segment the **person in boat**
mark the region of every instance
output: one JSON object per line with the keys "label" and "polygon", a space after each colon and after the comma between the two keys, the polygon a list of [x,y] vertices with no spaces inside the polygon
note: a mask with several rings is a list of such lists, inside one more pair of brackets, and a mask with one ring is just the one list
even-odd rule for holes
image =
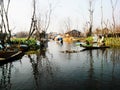
{"label": "person in boat", "polygon": [[97,42],[98,46],[105,46],[105,43],[104,36],[99,36],[98,41]]}
{"label": "person in boat", "polygon": [[93,37],[93,43],[97,43],[98,37],[99,36],[95,35]]}
{"label": "person in boat", "polygon": [[63,38],[60,38],[60,43],[63,44]]}
{"label": "person in boat", "polygon": [[91,43],[87,40],[86,39],[85,44],[80,44],[80,46],[87,46],[88,47],[93,45],[91,44],[89,44]]}
{"label": "person in boat", "polygon": [[90,45],[89,41],[87,40],[85,41],[86,45]]}

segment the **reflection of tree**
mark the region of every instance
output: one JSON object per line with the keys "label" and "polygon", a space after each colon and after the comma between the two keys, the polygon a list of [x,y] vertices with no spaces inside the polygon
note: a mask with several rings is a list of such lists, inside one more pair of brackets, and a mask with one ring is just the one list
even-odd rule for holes
{"label": "reflection of tree", "polygon": [[[109,49],[110,50],[106,49],[105,51],[100,53],[100,50],[99,50],[99,58],[100,56],[103,56],[101,57],[101,79],[103,79],[101,80],[102,81],[104,78],[103,78],[104,73],[107,73],[102,71],[104,71],[104,69],[107,69],[105,68],[106,66],[105,66],[107,63],[109,63],[111,69],[111,71],[109,72],[111,76],[111,82],[110,82],[112,86],[112,89],[113,87],[116,87],[116,81],[118,80],[116,79],[117,77],[116,77],[116,73],[115,70],[117,70],[117,68],[116,69],[117,65],[115,64],[120,63],[119,59],[120,60],[120,52],[119,52],[119,49],[116,49],[114,48],[114,49]],[[105,61],[106,61],[106,62]],[[105,63],[104,63],[105,62]]]}
{"label": "reflection of tree", "polygon": [[99,58],[100,56],[101,60],[101,72],[100,76],[101,74],[101,79],[103,79],[103,75],[104,63],[105,58],[107,61],[107,54],[108,54],[106,49],[100,49],[102,50],[97,50],[97,58]]}
{"label": "reflection of tree", "polygon": [[111,55],[112,67],[112,80],[113,84],[112,82],[113,86],[116,79],[115,76],[115,68],[117,63],[120,62],[119,59],[120,61],[120,54],[119,49],[112,49],[111,53],[110,57]]}
{"label": "reflection of tree", "polygon": [[85,82],[86,88],[88,90],[96,90],[98,87],[98,82],[94,77],[94,64],[93,66],[94,62],[93,57],[92,50],[89,50],[88,53],[88,58],[90,66],[89,69],[88,74],[88,78]]}
{"label": "reflection of tree", "polygon": [[[117,79],[115,70],[117,70],[116,65],[118,63],[120,63],[119,59],[120,61],[120,54],[119,49],[118,49],[112,48],[114,49],[105,50],[104,57],[103,55],[104,59],[102,60],[106,60],[106,62],[107,64],[109,59],[110,61],[108,62],[111,62],[110,68],[111,66],[111,72],[110,70],[111,74],[110,72],[111,77],[111,81],[110,84],[112,85],[111,88],[111,89],[115,88],[114,89],[116,88],[116,83]],[[109,51],[109,52],[108,53],[108,51]],[[108,57],[109,57],[109,58],[108,59]],[[103,63],[103,62],[102,61],[102,63]],[[104,70],[104,67],[103,68]]]}
{"label": "reflection of tree", "polygon": [[89,77],[92,78],[93,76],[94,71],[93,64],[94,63],[93,59],[92,50],[89,51],[90,57],[90,66],[89,73]]}
{"label": "reflection of tree", "polygon": [[[46,51],[43,50],[41,51],[35,55],[28,55],[28,56],[30,60],[31,66],[32,64],[34,79],[35,79],[36,89],[37,90],[38,90],[43,87],[41,86],[44,84],[51,83],[48,81],[52,81],[53,79],[53,69],[52,64],[49,59],[46,55]],[[45,79],[47,80],[42,80]],[[43,78],[44,77],[46,78]]]}
{"label": "reflection of tree", "polygon": [[[116,89],[117,84],[118,86],[119,80],[119,75],[118,77],[119,71],[116,70],[119,70],[120,56],[120,54],[119,49],[107,49],[105,50],[90,50],[86,51],[87,53],[87,57],[85,58],[88,58],[89,62],[89,66],[90,66],[89,68],[88,75],[87,79],[84,84],[85,84],[85,88],[89,90],[101,90],[99,89],[103,88],[103,86],[106,86],[106,88]],[[94,60],[99,60],[97,61],[95,61],[95,65],[100,65],[100,68],[99,66],[95,67],[98,69],[95,69],[94,64]],[[97,53],[96,54],[96,55],[95,59],[93,57],[94,53],[93,52]],[[104,81],[108,81],[105,85]],[[100,73],[100,78],[98,74]],[[107,76],[109,78],[104,78]],[[95,71],[98,70],[100,71]]]}
{"label": "reflection of tree", "polygon": [[89,49],[88,54],[90,56],[87,57],[90,62],[89,61],[90,66],[88,72],[88,77],[87,81],[85,81],[86,88],[87,88],[91,89],[92,83],[93,79],[92,81],[93,75],[93,70],[94,72],[93,66],[93,62],[92,51],[90,50]]}
{"label": "reflection of tree", "polygon": [[111,54],[111,59],[115,64],[115,62],[119,62],[120,58],[120,53],[119,49],[112,49]]}
{"label": "reflection of tree", "polygon": [[12,63],[7,63],[9,64],[6,64],[2,66],[1,65],[2,73],[0,83],[0,88],[5,88],[5,90],[11,90],[11,71]]}

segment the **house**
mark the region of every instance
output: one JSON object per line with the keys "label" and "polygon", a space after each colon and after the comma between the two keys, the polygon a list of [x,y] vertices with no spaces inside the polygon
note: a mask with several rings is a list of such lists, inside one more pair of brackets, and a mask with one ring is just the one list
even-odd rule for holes
{"label": "house", "polygon": [[69,31],[64,34],[68,34],[69,36],[76,37],[80,37],[81,32],[77,30],[73,29],[72,31]]}

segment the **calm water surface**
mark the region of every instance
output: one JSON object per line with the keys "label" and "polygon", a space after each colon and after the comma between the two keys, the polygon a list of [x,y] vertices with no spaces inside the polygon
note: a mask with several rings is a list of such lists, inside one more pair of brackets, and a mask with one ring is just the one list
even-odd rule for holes
{"label": "calm water surface", "polygon": [[[80,52],[83,48],[79,47],[74,44],[63,43],[63,45],[61,45],[53,41],[49,41],[51,42],[48,42],[48,47],[46,52],[39,53],[27,55],[24,55],[21,60],[18,60],[11,63],[5,64],[1,66],[0,67],[0,90],[120,90],[120,49],[111,49],[113,48],[102,50],[88,50]],[[63,53],[60,51],[64,51],[67,50],[74,50],[79,51],[76,53]]]}

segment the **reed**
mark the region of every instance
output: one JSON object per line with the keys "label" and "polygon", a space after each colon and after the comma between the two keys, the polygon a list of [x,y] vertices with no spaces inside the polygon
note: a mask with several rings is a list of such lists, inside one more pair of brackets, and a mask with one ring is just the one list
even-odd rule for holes
{"label": "reed", "polygon": [[108,45],[112,47],[120,47],[120,37],[111,37],[109,38],[105,38],[105,42],[107,46]]}

